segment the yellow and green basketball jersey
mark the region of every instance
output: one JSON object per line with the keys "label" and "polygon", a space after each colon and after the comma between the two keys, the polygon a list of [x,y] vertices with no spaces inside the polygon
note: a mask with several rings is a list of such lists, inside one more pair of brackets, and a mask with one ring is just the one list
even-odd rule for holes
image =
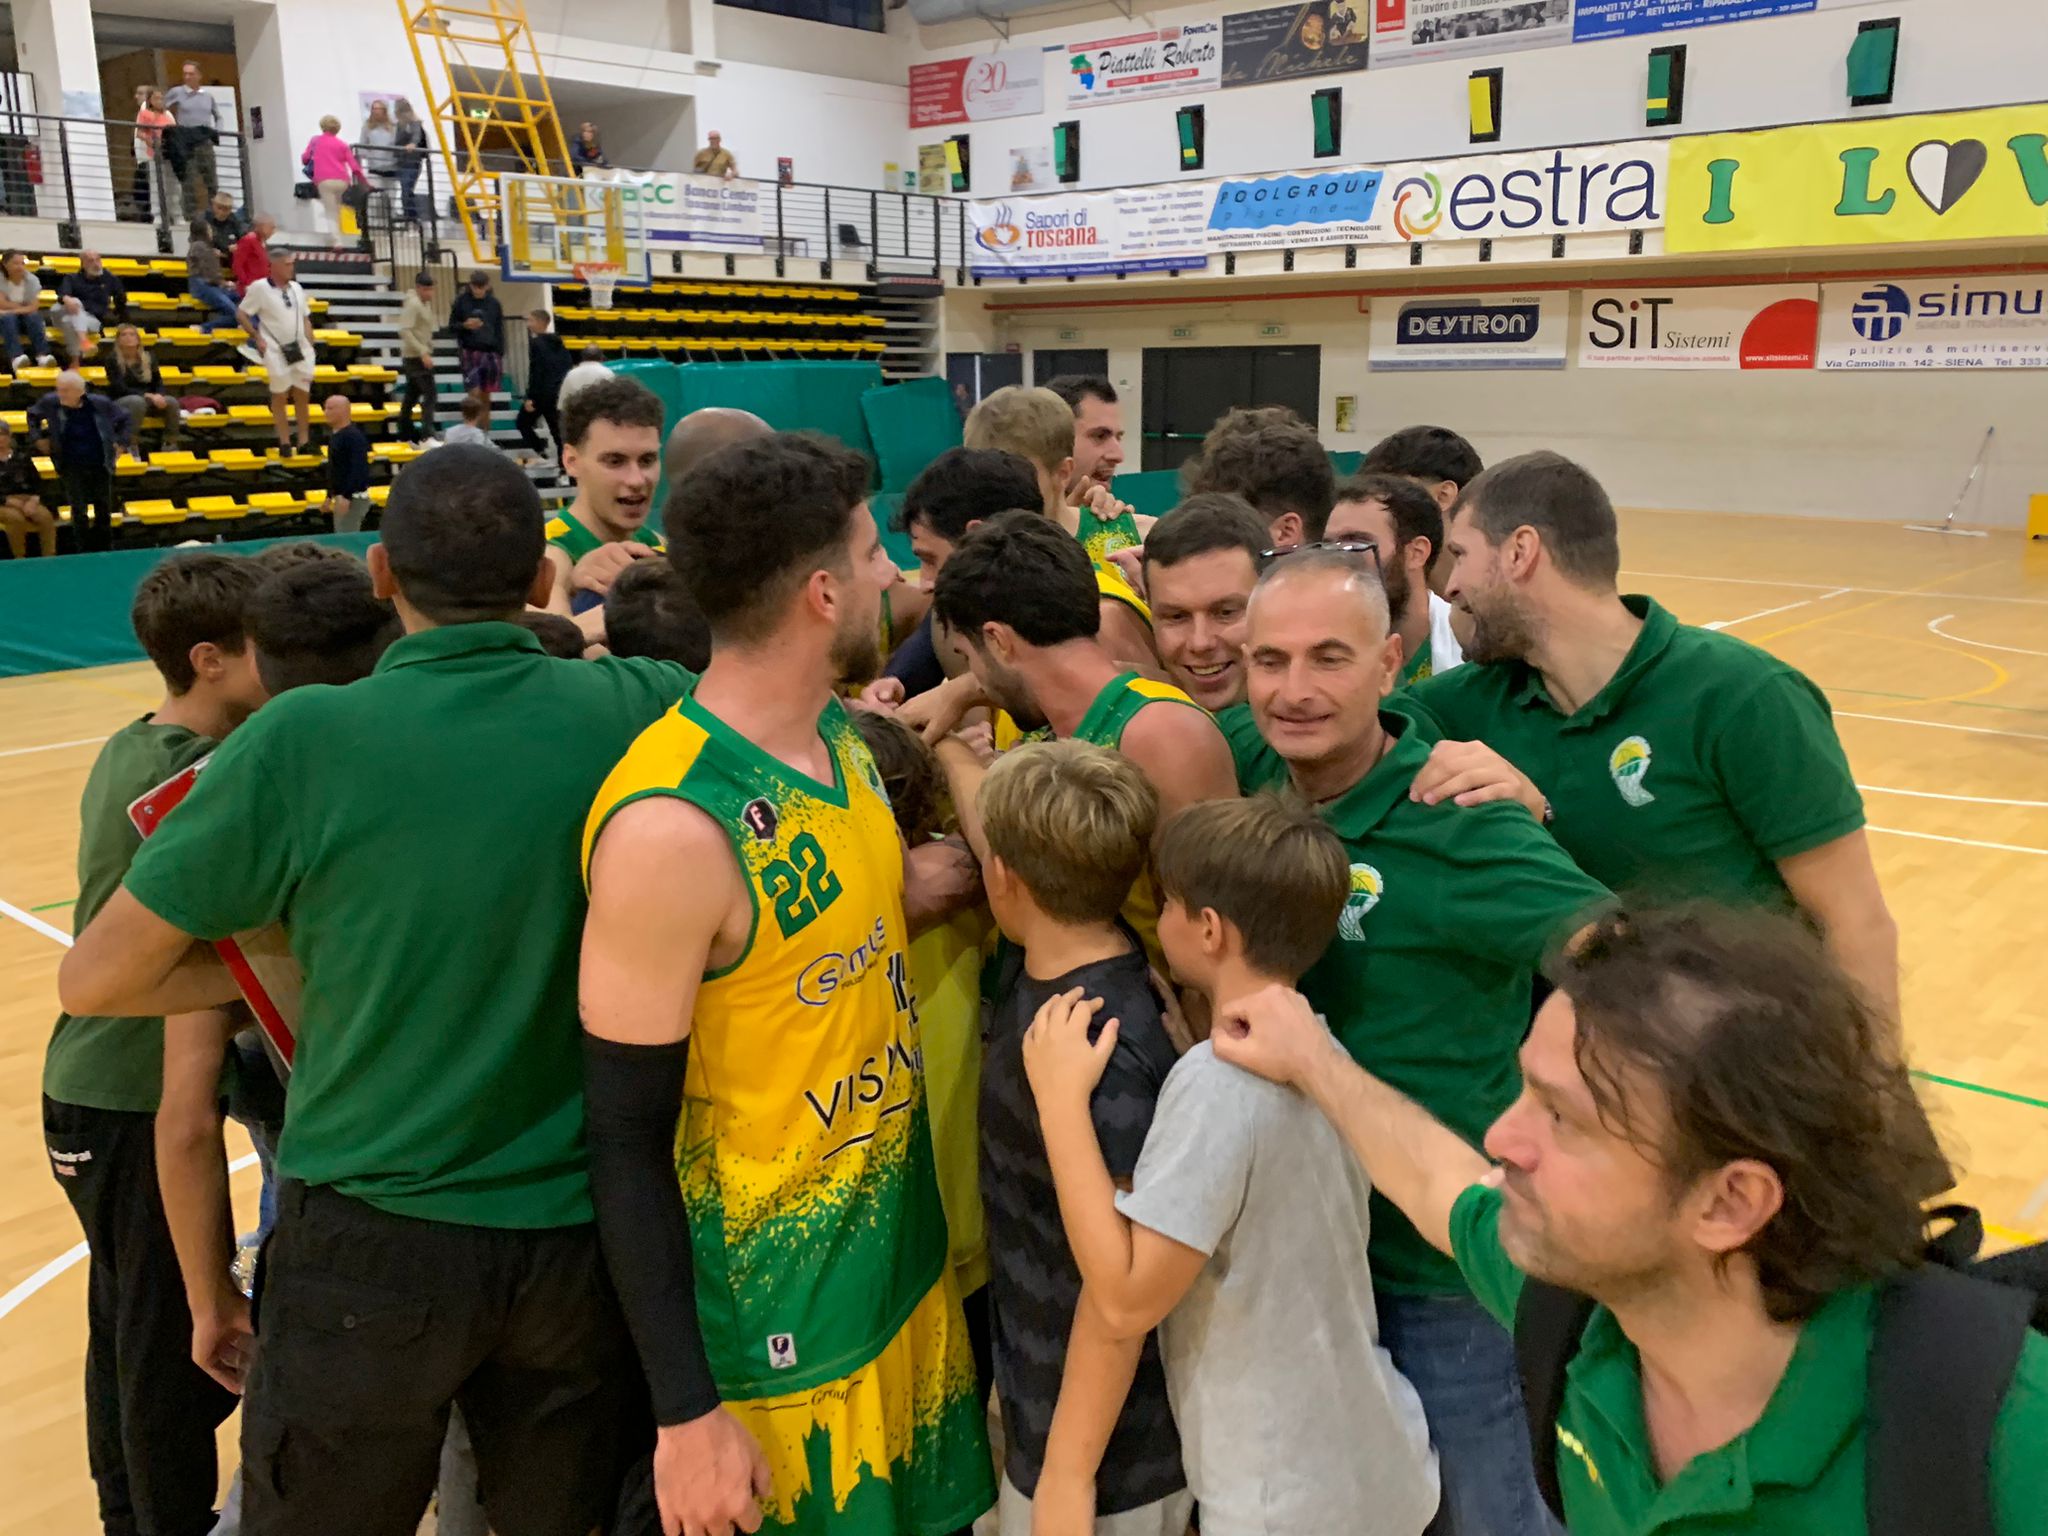
{"label": "yellow and green basketball jersey", "polygon": [[1106,562],[1097,562],[1094,568],[1099,597],[1120,601],[1134,610],[1149,628],[1152,621],[1151,611],[1147,602],[1117,567]]}
{"label": "yellow and green basketball jersey", "polygon": [[1139,546],[1142,539],[1133,514],[1125,510],[1112,518],[1102,518],[1086,506],[1078,507],[1079,519],[1077,537],[1091,558],[1098,563],[1106,561],[1109,555],[1118,551]]}
{"label": "yellow and green basketball jersey", "polygon": [[[1135,671],[1126,671],[1104,686],[1073,733],[1073,738],[1119,751],[1126,728],[1142,710],[1153,705],[1170,704],[1201,709],[1185,692],[1170,684],[1147,679]],[[1154,878],[1148,866],[1135,883],[1121,915],[1140,938],[1153,964],[1164,972],[1165,962],[1156,937],[1160,902]]]}
{"label": "yellow and green basketball jersey", "polygon": [[[547,520],[544,531],[547,543],[563,550],[573,564],[600,547],[605,542],[578,520],[564,512]],[[643,524],[629,536],[627,542],[640,543],[658,552],[666,552],[665,541],[660,533]]]}
{"label": "yellow and green basketball jersey", "polygon": [[676,1162],[691,1221],[704,1341],[722,1394],[729,1399],[779,1396],[841,1378],[877,1356],[946,1269],[947,1232],[933,1171],[916,1003],[911,990],[902,901],[901,841],[870,755],[835,699],[818,723],[834,763],[832,783],[817,782],[768,755],[687,697],[641,736],[601,789],[586,830],[585,864],[607,820],[622,805],[655,794],[693,803],[725,829],[754,907],[753,931],[739,960],[705,977],[697,996]]}

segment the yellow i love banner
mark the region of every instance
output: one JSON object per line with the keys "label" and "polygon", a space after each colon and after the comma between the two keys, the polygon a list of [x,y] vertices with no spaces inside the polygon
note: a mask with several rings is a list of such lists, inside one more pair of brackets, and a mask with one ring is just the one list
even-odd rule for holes
{"label": "yellow i love banner", "polygon": [[2048,104],[1682,137],[1671,139],[1665,245],[1668,252],[1711,252],[2036,237],[2048,234]]}

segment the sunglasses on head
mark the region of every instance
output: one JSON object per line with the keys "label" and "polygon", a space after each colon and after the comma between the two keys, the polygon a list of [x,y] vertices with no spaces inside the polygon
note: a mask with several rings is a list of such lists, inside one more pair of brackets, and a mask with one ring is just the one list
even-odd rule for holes
{"label": "sunglasses on head", "polygon": [[1311,551],[1327,551],[1345,554],[1369,556],[1375,571],[1379,570],[1379,549],[1376,542],[1368,539],[1349,540],[1321,540],[1294,546],[1266,549],[1261,552],[1261,569],[1289,556]]}

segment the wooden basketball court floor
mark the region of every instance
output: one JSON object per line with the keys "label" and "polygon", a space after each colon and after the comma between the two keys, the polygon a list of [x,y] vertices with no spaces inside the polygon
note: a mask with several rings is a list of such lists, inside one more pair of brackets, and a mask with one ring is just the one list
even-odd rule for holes
{"label": "wooden basketball court floor", "polygon": [[[1996,1239],[2009,1243],[2048,1235],[2048,732],[2048,543],[2029,546],[2014,532],[1947,538],[1865,523],[1636,511],[1624,515],[1625,590],[1652,592],[1686,621],[1723,627],[1795,663],[1827,690],[1868,808],[1877,863],[1902,935],[1906,1035],[1923,1092],[1963,1172],[1961,1195],[1984,1209]],[[100,739],[155,702],[150,669],[140,664],[1,681],[0,685],[0,1165],[0,1488],[0,1536],[96,1530],[80,1410],[85,1278],[78,1231],[44,1158],[39,1131],[39,1067],[55,1009],[55,969],[71,922],[78,795]],[[253,1208],[256,1170],[234,1175],[238,1203]]]}

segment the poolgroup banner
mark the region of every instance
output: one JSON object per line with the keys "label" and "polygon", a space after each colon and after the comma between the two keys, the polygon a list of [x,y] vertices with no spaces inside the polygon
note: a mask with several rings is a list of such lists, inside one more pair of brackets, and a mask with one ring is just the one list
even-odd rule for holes
{"label": "poolgroup banner", "polygon": [[986,55],[913,66],[909,71],[909,123],[912,128],[1040,114],[1044,110],[1043,50],[1014,48]]}
{"label": "poolgroup banner", "polygon": [[1526,0],[1522,3],[1503,3],[1499,0],[1359,0],[1360,5],[1370,3],[1372,65],[1379,67],[1482,52],[1489,53],[1570,43],[1573,39],[1572,0]]}
{"label": "poolgroup banner", "polygon": [[1213,186],[1164,184],[1092,194],[1068,194],[967,203],[971,226],[969,269],[978,276],[1079,276],[1199,268],[1205,264],[1203,232]]}
{"label": "poolgroup banner", "polygon": [[1661,226],[1669,145],[1661,140],[1397,164],[1309,174],[1227,179],[1217,183],[1209,223],[1211,249],[1228,250],[1610,232]]}
{"label": "poolgroup banner", "polygon": [[1714,370],[1773,370],[1814,368],[1819,317],[1818,290],[1814,284],[1619,291],[1588,290],[1583,295],[1578,325],[1577,365],[1583,369]]}
{"label": "poolgroup banner", "polygon": [[1223,17],[1222,85],[1227,88],[1366,68],[1368,49],[1364,23],[1346,0],[1304,0],[1300,3],[1227,14]]}
{"label": "poolgroup banner", "polygon": [[1064,101],[1068,110],[1119,101],[1218,89],[1221,81],[1222,46],[1221,23],[1213,20],[1132,33],[1110,38],[1045,49],[1044,71],[1059,71],[1065,78]]}
{"label": "poolgroup banner", "polygon": [[1837,283],[1822,287],[1819,365],[1824,370],[1879,369],[2048,368],[2048,278],[2003,276],[1971,279]]}
{"label": "poolgroup banner", "polygon": [[1466,299],[1433,297],[1371,303],[1369,365],[1373,371],[1561,369],[1565,366],[1570,295],[1555,292],[1517,296]]}

